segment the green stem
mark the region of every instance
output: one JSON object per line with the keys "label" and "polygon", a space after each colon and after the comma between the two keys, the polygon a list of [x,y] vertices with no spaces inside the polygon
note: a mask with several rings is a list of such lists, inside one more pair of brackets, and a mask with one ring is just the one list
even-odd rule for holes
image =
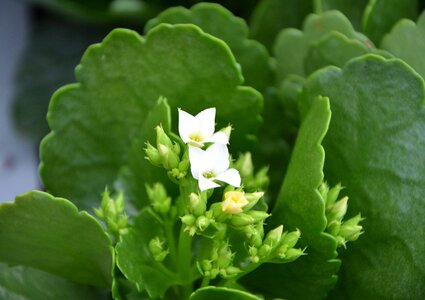
{"label": "green stem", "polygon": [[313,0],[314,12],[317,14],[321,14],[323,10],[322,5],[322,0]]}
{"label": "green stem", "polygon": [[201,288],[204,287],[208,286],[210,281],[210,277],[203,277],[201,285]]}
{"label": "green stem", "polygon": [[166,237],[168,244],[170,252],[169,251],[172,264],[174,271],[177,267],[177,263],[178,259],[177,254],[177,250],[174,232],[174,226],[173,221],[169,220],[164,223]]}
{"label": "green stem", "polygon": [[252,263],[248,265],[238,274],[236,276],[231,278],[232,281],[236,281],[242,277],[253,271],[259,267],[263,262],[262,261],[257,263]]}
{"label": "green stem", "polygon": [[191,244],[192,238],[188,233],[184,231],[184,227],[183,223],[182,225],[179,238],[178,253],[178,270],[182,280],[183,284],[181,288],[181,299],[189,299],[190,295],[193,291],[191,273]]}

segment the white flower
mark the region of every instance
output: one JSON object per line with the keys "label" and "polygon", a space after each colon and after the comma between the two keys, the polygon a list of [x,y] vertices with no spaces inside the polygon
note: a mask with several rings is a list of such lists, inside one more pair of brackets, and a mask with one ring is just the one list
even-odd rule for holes
{"label": "white flower", "polygon": [[224,132],[220,132],[214,133],[215,127],[215,120],[216,108],[209,108],[202,111],[195,116],[193,116],[186,112],[178,108],[179,114],[179,133],[184,143],[197,147],[203,147],[205,143],[209,143],[228,144],[228,137]]}
{"label": "white flower", "polygon": [[193,177],[198,180],[199,189],[202,191],[221,186],[214,181],[221,181],[233,186],[239,187],[241,183],[241,178],[239,172],[234,168],[229,169],[230,161],[227,146],[222,144],[212,144],[206,151],[199,148],[189,146],[189,158],[191,166],[191,172]]}

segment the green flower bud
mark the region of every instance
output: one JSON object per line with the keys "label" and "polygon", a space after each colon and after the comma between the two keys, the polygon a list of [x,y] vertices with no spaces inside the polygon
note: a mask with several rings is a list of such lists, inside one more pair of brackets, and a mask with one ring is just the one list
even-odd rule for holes
{"label": "green flower bud", "polygon": [[347,211],[347,205],[348,207],[347,201],[348,203],[348,197],[345,197],[335,203],[331,209],[328,215],[328,220],[332,221],[336,220],[337,221],[341,221],[345,215]]}
{"label": "green flower bud", "polygon": [[153,146],[149,143],[145,144],[147,145],[145,151],[146,155],[146,159],[150,161],[151,163],[152,164],[156,166],[161,166],[162,164],[162,159],[160,154],[158,150]]}
{"label": "green flower bud", "polygon": [[241,227],[253,224],[255,221],[253,217],[245,213],[241,213],[232,215],[230,222],[233,226],[237,227]]}
{"label": "green flower bud", "polygon": [[200,216],[196,221],[196,226],[202,231],[203,231],[210,225],[210,221],[207,217],[203,216]]}
{"label": "green flower bud", "polygon": [[225,133],[228,139],[229,140],[230,140],[231,134],[231,133],[233,129],[231,125],[228,125],[228,126],[221,129],[220,130],[220,131]]}
{"label": "green flower bud", "polygon": [[235,168],[238,169],[242,178],[245,178],[253,175],[254,171],[251,154],[250,152],[246,152],[246,153],[240,155],[238,159],[235,163]]}
{"label": "green flower bud", "polygon": [[233,266],[230,266],[223,270],[222,275],[225,278],[230,278],[235,276],[241,272],[242,271],[238,268]]}
{"label": "green flower bud", "polygon": [[333,236],[337,236],[339,234],[341,226],[341,221],[331,221],[327,226],[327,232]]}
{"label": "green flower bud", "polygon": [[343,188],[339,182],[337,185],[330,189],[328,193],[327,192],[326,203],[327,208],[332,206],[337,200],[340,192]]}
{"label": "green flower bud", "polygon": [[234,257],[234,255],[231,251],[227,242],[224,242],[226,243],[222,243],[218,248],[217,253],[216,263],[219,269],[225,268],[229,266],[232,262]]}
{"label": "green flower bud", "polygon": [[188,159],[182,159],[180,162],[178,167],[179,171],[184,172],[185,172],[189,169],[190,163]]}
{"label": "green flower bud", "polygon": [[189,209],[194,215],[199,216],[204,214],[206,210],[206,205],[207,199],[201,195],[195,193],[191,193],[189,196]]}
{"label": "green flower bud", "polygon": [[158,144],[158,150],[162,159],[162,163],[164,168],[168,170],[171,170],[178,167],[180,160],[177,154],[164,144]]}
{"label": "green flower bud", "polygon": [[145,185],[146,191],[151,204],[156,212],[158,212],[162,214],[165,214],[169,212],[171,205],[171,199],[167,194],[166,190],[163,184],[158,182],[152,185]]}
{"label": "green flower bud", "polygon": [[163,126],[158,126],[154,129],[156,130],[157,138],[157,146],[159,146],[161,144],[171,149],[174,146],[172,141],[171,140],[165,132],[162,127]]}
{"label": "green flower bud", "polygon": [[261,246],[258,251],[258,256],[262,258],[264,258],[268,256],[271,252],[272,251],[272,247],[270,245],[266,244],[265,244]]}
{"label": "green flower bud", "polygon": [[203,260],[201,263],[202,268],[204,271],[208,271],[212,269],[212,264],[210,260]]}
{"label": "green flower bud", "polygon": [[304,250],[302,249],[290,248],[292,249],[288,249],[285,254],[284,257],[280,257],[282,258],[286,261],[284,262],[291,262],[295,260],[301,256],[304,255]]}
{"label": "green flower bud", "polygon": [[172,146],[173,153],[174,151],[177,155],[181,155],[180,154],[181,149],[179,144],[177,143],[173,143],[173,148]]}
{"label": "green flower bud", "polygon": [[298,229],[295,231],[293,231],[286,234],[282,237],[281,242],[282,245],[286,245],[288,249],[294,247],[298,241],[301,235],[301,233]]}
{"label": "green flower bud", "polygon": [[283,228],[283,226],[281,225],[276,228],[272,230],[269,231],[266,236],[263,243],[264,245],[268,245],[270,248],[274,248],[280,241],[282,236]]}
{"label": "green flower bud", "polygon": [[264,192],[256,192],[252,193],[247,193],[246,192],[245,197],[249,203],[245,206],[244,206],[243,210],[246,211],[250,210],[253,206],[254,207],[264,194]]}
{"label": "green flower bud", "polygon": [[189,226],[195,224],[196,220],[195,216],[191,215],[184,215],[181,219],[182,223]]}
{"label": "green flower bud", "polygon": [[362,226],[358,223],[363,220],[362,219],[360,214],[358,214],[358,215],[348,220],[342,224],[339,234],[340,236],[344,237],[345,240],[350,241],[354,241],[358,239],[358,238],[362,233]]}
{"label": "green flower bud", "polygon": [[159,239],[161,238],[157,237],[156,237],[149,242],[149,248],[155,260],[156,261],[160,262],[164,260],[168,254],[169,251],[168,250],[164,250],[163,246],[164,242]]}
{"label": "green flower bud", "polygon": [[250,210],[252,211],[247,211],[249,212],[245,213],[253,218],[255,223],[262,221],[263,221],[271,215],[266,212],[262,211]]}

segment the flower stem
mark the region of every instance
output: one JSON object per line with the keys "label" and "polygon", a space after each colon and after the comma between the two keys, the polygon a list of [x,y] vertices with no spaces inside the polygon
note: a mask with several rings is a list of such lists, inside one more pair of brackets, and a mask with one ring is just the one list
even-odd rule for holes
{"label": "flower stem", "polygon": [[191,276],[191,241],[192,241],[191,237],[188,233],[184,231],[184,223],[182,225],[179,238],[178,253],[178,271],[181,277],[183,284],[181,287],[181,299],[189,299],[191,293],[193,289],[192,285]]}

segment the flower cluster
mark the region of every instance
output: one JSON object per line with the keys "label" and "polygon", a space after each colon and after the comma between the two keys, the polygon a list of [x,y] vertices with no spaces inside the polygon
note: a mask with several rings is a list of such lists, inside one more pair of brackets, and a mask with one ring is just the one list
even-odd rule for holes
{"label": "flower cluster", "polygon": [[[147,194],[151,204],[151,212],[162,224],[172,224],[176,220],[180,220],[181,230],[178,243],[171,237],[160,236],[152,239],[148,246],[152,255],[157,262],[166,263],[168,255],[172,256],[173,245],[178,244],[180,248],[190,249],[186,236],[192,237],[197,236],[193,241],[202,244],[195,247],[201,249],[204,242],[210,249],[209,254],[204,253],[198,257],[196,253],[188,256],[194,257],[198,271],[206,281],[213,280],[218,276],[225,278],[236,277],[265,262],[289,262],[304,254],[304,249],[294,248],[300,236],[300,231],[283,232],[283,225],[264,233],[265,220],[271,215],[267,211],[267,205],[263,197],[268,182],[267,167],[255,173],[250,153],[240,155],[238,159],[232,163],[228,148],[231,130],[229,126],[215,133],[215,124],[216,108],[208,108],[194,116],[180,109],[178,111],[179,120],[178,125],[179,136],[165,132],[163,127],[157,126],[156,130],[157,136],[156,147],[148,143],[146,150],[147,159],[153,164],[165,168],[168,172],[169,178],[179,186],[180,195],[173,200],[167,193],[165,185],[161,183],[146,186]],[[246,247],[244,251],[234,252],[233,247],[236,243]],[[214,193],[220,187],[224,188]]]}

